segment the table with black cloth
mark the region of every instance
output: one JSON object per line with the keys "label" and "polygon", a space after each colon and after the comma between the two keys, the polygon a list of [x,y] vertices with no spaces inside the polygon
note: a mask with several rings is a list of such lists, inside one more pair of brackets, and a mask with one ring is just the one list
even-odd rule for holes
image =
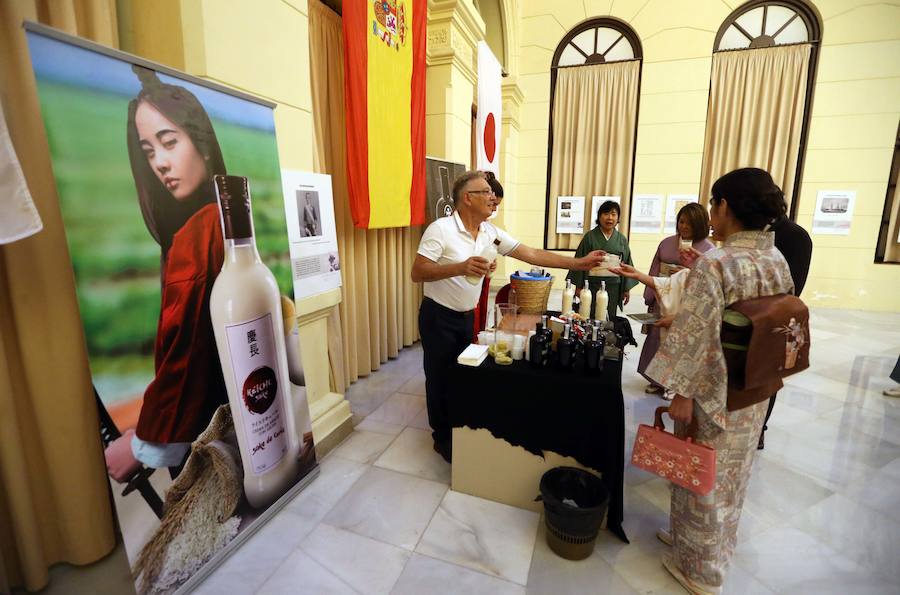
{"label": "table with black cloth", "polygon": [[449,415],[453,428],[486,429],[495,437],[542,457],[545,450],[572,457],[581,464],[599,471],[610,495],[606,527],[627,543],[627,538],[622,527],[625,446],[624,405],[621,383],[621,362],[606,359],[602,374],[588,375],[582,370],[580,358],[575,369],[561,370],[553,364],[539,369],[523,360],[504,366],[497,365],[489,356],[479,367],[454,364],[449,387]]}

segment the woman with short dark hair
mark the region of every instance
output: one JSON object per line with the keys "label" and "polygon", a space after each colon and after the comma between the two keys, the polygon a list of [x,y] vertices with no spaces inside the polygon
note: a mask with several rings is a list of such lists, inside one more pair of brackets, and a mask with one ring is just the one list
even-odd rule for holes
{"label": "woman with short dark hair", "polygon": [[[614,201],[608,200],[601,204],[598,210],[595,228],[585,234],[576,250],[575,257],[579,258],[595,250],[601,250],[609,254],[617,254],[623,263],[633,265],[629,244],[626,237],[616,229],[620,216],[620,205]],[[566,277],[576,286],[576,293],[582,289],[586,279],[593,296],[601,287],[601,283],[605,282],[608,299],[607,314],[610,321],[616,316],[618,308],[628,303],[630,296],[629,292],[638,282],[632,279],[614,276],[591,276],[589,271],[570,270]],[[596,299],[591,304],[591,318],[603,319],[603,312],[596,312]]]}
{"label": "woman with short dark hair", "polygon": [[717,451],[716,485],[705,497],[678,486],[672,486],[671,529],[658,532],[660,539],[673,545],[672,553],[663,553],[663,565],[692,593],[720,593],[728,563],[734,553],[738,524],[760,432],[768,405],[766,401],[733,411],[727,410],[728,375],[719,332],[726,307],[747,299],[791,293],[794,287],[787,262],[774,244],[774,234],[764,228],[784,212],[783,194],[766,171],[748,167],[725,174],[713,185],[709,211],[714,240],[723,241],[722,248],[711,250],[696,262],[687,280],[679,313],[645,374],[654,381],[676,393],[668,412],[683,435],[693,421],[696,427],[691,431],[696,442],[710,446]]}
{"label": "woman with short dark hair", "polygon": [[[705,208],[697,203],[689,203],[679,210],[676,219],[676,234],[668,237],[661,241],[653,258],[648,274],[652,277],[668,277],[683,268],[692,268],[695,255],[704,253],[716,246],[709,240],[709,217]],[[645,371],[660,345],[660,328],[655,326],[645,326],[646,338],[643,345],[637,371],[647,379]],[[650,286],[644,290],[644,300],[650,313],[660,312],[656,293]],[[644,391],[649,394],[661,394],[664,388],[651,381]],[[690,255],[686,254],[681,244],[690,240]]]}

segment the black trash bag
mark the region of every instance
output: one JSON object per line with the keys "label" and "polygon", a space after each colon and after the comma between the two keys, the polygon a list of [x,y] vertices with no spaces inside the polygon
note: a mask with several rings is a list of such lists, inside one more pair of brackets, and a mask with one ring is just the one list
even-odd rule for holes
{"label": "black trash bag", "polygon": [[[595,538],[606,515],[609,498],[608,490],[600,478],[584,470],[572,467],[557,467],[544,473],[540,481],[540,494],[535,501],[543,501],[547,524],[560,533],[577,538]],[[574,502],[575,506],[569,503]]]}

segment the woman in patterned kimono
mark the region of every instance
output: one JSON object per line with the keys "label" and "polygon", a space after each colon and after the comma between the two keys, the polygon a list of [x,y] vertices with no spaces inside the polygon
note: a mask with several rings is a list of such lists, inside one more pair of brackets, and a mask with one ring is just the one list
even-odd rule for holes
{"label": "woman in patterned kimono", "polygon": [[673,545],[673,552],[663,554],[663,565],[691,593],[720,593],[726,570],[735,548],[736,532],[758,440],[768,404],[764,401],[736,411],[727,411],[727,372],[720,339],[720,328],[725,307],[741,300],[793,292],[793,283],[787,263],[774,244],[774,234],[763,230],[771,221],[785,213],[784,195],[766,171],[747,167],[725,174],[713,185],[709,211],[714,240],[724,241],[723,247],[709,251],[695,263],[686,284],[680,311],[647,371],[647,376],[676,393],[668,412],[676,422],[676,431],[683,432],[692,421],[696,422],[695,440],[717,450],[716,487],[704,497],[673,485],[671,507],[671,531],[659,530],[660,539]]}

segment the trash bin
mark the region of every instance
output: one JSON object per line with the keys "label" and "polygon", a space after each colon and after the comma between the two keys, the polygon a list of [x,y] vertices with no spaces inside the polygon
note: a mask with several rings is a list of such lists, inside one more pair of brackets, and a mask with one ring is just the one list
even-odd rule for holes
{"label": "trash bin", "polygon": [[540,481],[540,494],[536,500],[543,501],[547,543],[552,550],[563,558],[574,560],[581,560],[591,555],[608,506],[608,491],[600,478],[584,470],[572,467],[557,467],[544,473]]}

